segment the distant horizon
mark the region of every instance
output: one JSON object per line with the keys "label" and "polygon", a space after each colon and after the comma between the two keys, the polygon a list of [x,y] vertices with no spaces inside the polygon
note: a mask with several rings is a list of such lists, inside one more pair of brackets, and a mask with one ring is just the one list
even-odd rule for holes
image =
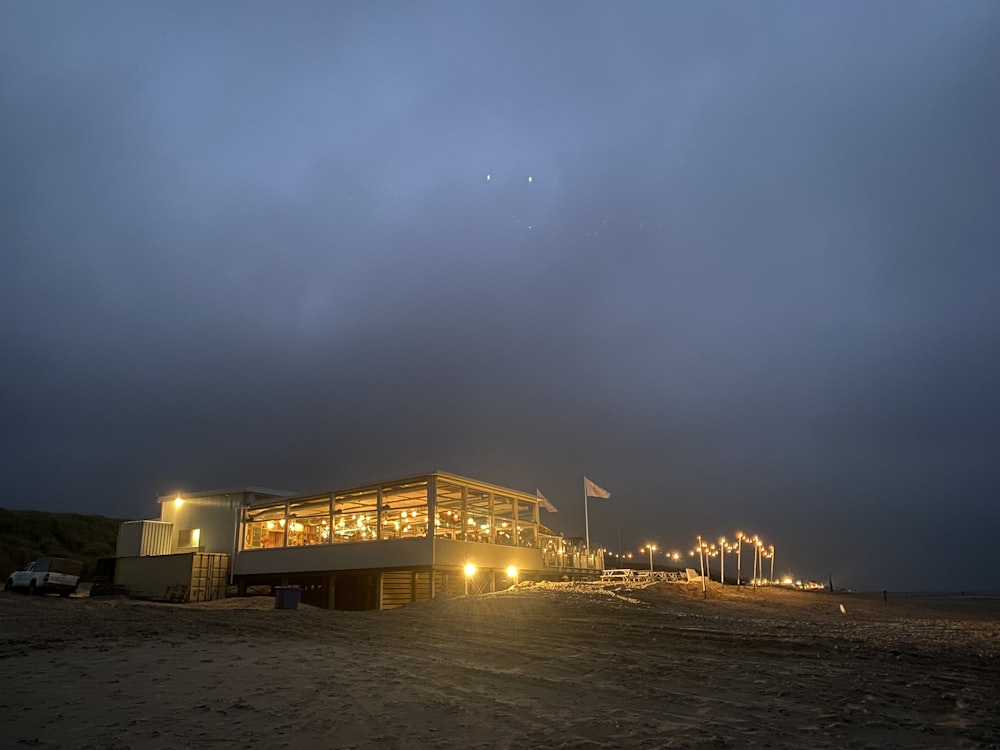
{"label": "distant horizon", "polygon": [[[800,577],[801,581],[811,581],[824,584],[822,589],[806,590],[783,584],[773,586],[769,584],[760,585],[759,588],[779,588],[783,590],[796,591],[804,594],[839,593],[881,597],[883,592],[900,595],[941,596],[975,596],[1000,597],[1000,589],[920,589],[916,588],[860,589],[848,585],[843,587],[834,579],[834,591],[830,591],[828,579],[817,577]],[[154,520],[156,519],[121,518],[95,513],[84,513],[77,511],[46,510],[38,508],[7,508],[0,505],[0,511],[8,511],[17,512],[21,511],[51,514],[65,514],[100,517],[115,521],[125,522],[137,520]],[[667,563],[656,560],[654,566],[663,569],[684,570],[688,568],[697,568],[696,564]],[[610,564],[606,557],[604,569],[613,569],[617,567],[639,570],[645,569],[639,559],[628,564]],[[736,586],[728,574],[725,586]],[[752,589],[753,585],[744,583],[741,588]],[[718,568],[714,568],[713,576],[718,574]],[[718,578],[712,578],[713,582],[718,583]]]}

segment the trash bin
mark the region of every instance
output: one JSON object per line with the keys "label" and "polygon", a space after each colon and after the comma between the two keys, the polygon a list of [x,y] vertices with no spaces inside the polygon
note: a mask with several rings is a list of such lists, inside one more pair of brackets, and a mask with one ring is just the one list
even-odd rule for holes
{"label": "trash bin", "polygon": [[301,590],[298,586],[275,586],[275,609],[286,609],[293,610],[297,609],[300,600]]}

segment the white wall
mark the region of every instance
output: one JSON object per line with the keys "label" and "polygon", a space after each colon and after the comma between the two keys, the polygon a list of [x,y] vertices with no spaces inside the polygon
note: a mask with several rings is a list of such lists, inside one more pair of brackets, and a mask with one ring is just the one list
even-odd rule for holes
{"label": "white wall", "polygon": [[162,501],[161,520],[173,523],[173,549],[179,552],[197,551],[196,547],[181,547],[178,543],[180,532],[189,529],[200,529],[197,547],[206,552],[233,554],[236,537],[240,510],[245,494],[237,493],[229,495],[187,498],[182,497],[183,503],[178,504],[173,500]]}

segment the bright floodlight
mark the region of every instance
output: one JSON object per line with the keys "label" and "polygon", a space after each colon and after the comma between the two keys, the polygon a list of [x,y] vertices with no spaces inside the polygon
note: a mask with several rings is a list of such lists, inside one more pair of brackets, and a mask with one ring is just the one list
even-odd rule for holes
{"label": "bright floodlight", "polygon": [[513,565],[511,565],[506,568],[506,574],[509,579],[515,579],[518,574],[518,569]]}
{"label": "bright floodlight", "polygon": [[471,577],[475,575],[477,568],[473,563],[467,563],[464,567],[464,572],[467,577]]}
{"label": "bright floodlight", "polygon": [[527,179],[528,182],[531,183],[533,182],[533,177],[531,176],[530,175]]}
{"label": "bright floodlight", "polygon": [[174,500],[174,502],[175,506],[179,507],[184,504],[184,500],[179,496],[177,496]]}

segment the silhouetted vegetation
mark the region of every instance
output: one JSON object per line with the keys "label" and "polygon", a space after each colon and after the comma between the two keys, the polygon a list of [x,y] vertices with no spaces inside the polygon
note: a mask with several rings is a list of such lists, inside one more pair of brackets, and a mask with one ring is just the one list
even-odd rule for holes
{"label": "silhouetted vegetation", "polygon": [[5,576],[36,558],[46,556],[69,557],[83,562],[82,579],[91,579],[97,558],[114,556],[120,520],[97,515],[85,515],[70,513],[54,513],[39,511],[8,510],[0,508],[0,576]]}

